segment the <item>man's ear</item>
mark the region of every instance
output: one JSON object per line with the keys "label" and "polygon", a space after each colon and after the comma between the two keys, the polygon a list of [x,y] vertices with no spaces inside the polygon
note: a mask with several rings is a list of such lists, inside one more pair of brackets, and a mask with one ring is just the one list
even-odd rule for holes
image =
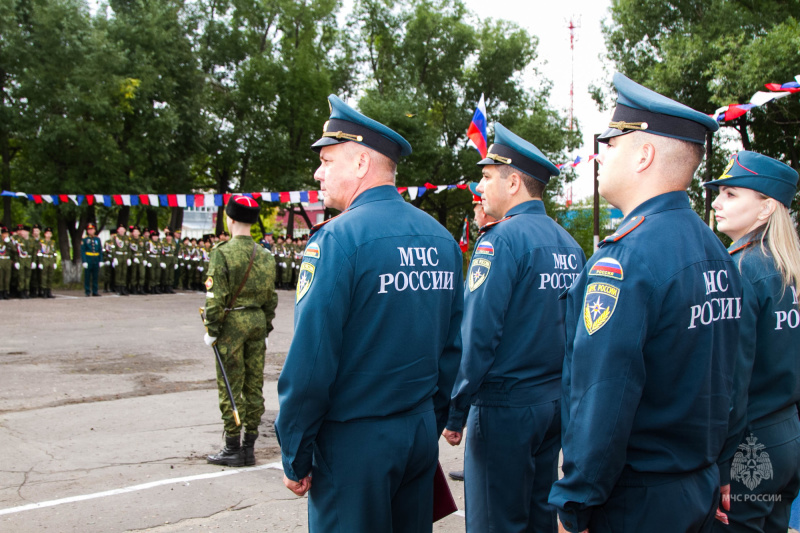
{"label": "man's ear", "polygon": [[638,148],[637,153],[638,158],[635,169],[638,174],[645,171],[652,166],[656,156],[656,148],[654,144],[647,142],[645,142]]}
{"label": "man's ear", "polygon": [[366,150],[360,150],[355,159],[355,176],[359,179],[363,179],[367,174],[372,163],[370,155]]}

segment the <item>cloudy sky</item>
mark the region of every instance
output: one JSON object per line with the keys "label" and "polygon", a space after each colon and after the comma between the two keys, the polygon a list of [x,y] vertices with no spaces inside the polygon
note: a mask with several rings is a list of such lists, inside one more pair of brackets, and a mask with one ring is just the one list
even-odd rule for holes
{"label": "cloudy sky", "polygon": [[[589,86],[603,84],[613,73],[613,66],[605,58],[605,45],[601,30],[601,22],[609,17],[610,0],[566,0],[543,3],[515,0],[465,0],[466,6],[482,19],[491,18],[500,18],[514,21],[539,38],[539,59],[537,65],[544,76],[553,82],[551,105],[566,114],[570,102],[571,58],[568,24],[571,18],[580,27],[575,30],[576,38],[574,46],[574,115],[580,122],[584,140],[583,146],[572,154],[572,159],[579,154],[585,161],[593,152],[593,135],[605,130],[610,119],[607,112],[599,112],[588,93]],[[576,167],[578,178],[573,184],[573,197],[575,201],[592,195],[593,163],[583,163]]]}

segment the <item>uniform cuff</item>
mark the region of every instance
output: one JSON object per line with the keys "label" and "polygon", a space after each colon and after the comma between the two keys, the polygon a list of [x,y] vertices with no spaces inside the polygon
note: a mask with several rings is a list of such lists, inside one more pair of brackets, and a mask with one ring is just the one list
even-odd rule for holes
{"label": "uniform cuff", "polygon": [[292,466],[292,462],[286,455],[282,454],[282,461],[284,473],[286,477],[296,482],[300,482],[300,480],[310,474],[311,472],[310,468],[304,475],[298,475],[295,470]]}
{"label": "uniform cuff", "polygon": [[591,515],[591,511],[587,510],[583,511],[570,510],[570,511],[559,509],[557,511],[559,519],[564,528],[571,533],[579,533],[586,530],[588,527]]}
{"label": "uniform cuff", "polygon": [[459,432],[459,433],[463,432],[466,422],[468,411],[463,411],[451,406],[450,408],[446,429],[452,431]]}

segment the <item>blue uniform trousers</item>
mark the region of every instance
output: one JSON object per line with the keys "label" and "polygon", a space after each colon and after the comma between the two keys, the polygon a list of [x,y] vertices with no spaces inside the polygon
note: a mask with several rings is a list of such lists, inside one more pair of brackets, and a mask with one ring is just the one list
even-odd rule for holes
{"label": "blue uniform trousers", "polygon": [[555,508],[547,500],[552,485],[557,479],[558,460],[561,442],[560,399],[532,406],[512,406],[471,405],[467,421],[465,465],[466,530],[473,533],[508,532],[557,532],[557,517]]}
{"label": "blue uniform trousers", "polygon": [[[771,478],[764,477],[751,489],[732,475],[731,486],[731,509],[728,513],[730,525],[716,524],[714,532],[749,533],[785,533],[788,529],[792,502],[797,496],[800,489],[800,420],[798,420],[797,410],[794,405],[780,413],[766,417],[747,429],[746,438],[752,434],[757,440],[756,444],[762,444],[766,447],[753,450],[752,454],[761,457],[766,453],[771,467]],[[751,471],[756,461],[752,459],[747,466]],[[743,445],[747,447],[747,440]]]}
{"label": "blue uniform trousers", "polygon": [[98,293],[99,263],[88,263],[87,267],[84,271],[84,289],[86,295]]}
{"label": "blue uniform trousers", "polygon": [[393,417],[370,418],[344,422],[327,421],[322,424],[314,444],[311,488],[308,507],[309,529],[310,533],[423,533],[432,531],[433,503],[433,479],[438,460],[438,435],[432,401],[425,401],[424,408]]}
{"label": "blue uniform trousers", "polygon": [[709,532],[713,526],[719,497],[719,471],[716,464],[698,471],[684,474],[658,474],[638,473],[625,469],[606,503],[594,510],[588,528],[591,533],[684,533]]}

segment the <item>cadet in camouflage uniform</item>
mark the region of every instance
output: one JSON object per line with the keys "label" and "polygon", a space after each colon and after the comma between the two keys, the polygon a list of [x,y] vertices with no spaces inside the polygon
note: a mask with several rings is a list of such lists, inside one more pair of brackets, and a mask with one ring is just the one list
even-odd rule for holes
{"label": "cadet in camouflage uniform", "polygon": [[209,271],[210,264],[211,240],[210,236],[206,235],[202,242],[202,246],[198,249],[199,265],[197,268],[198,275],[201,277]]}
{"label": "cadet in camouflage uniform", "polygon": [[292,280],[294,272],[294,245],[291,236],[287,236],[284,248],[284,265],[283,278],[282,280],[284,288],[288,289],[292,289]]}
{"label": "cadet in camouflage uniform", "polygon": [[261,417],[264,412],[263,385],[264,356],[277,304],[277,296],[274,289],[275,273],[274,260],[268,252],[256,244],[250,235],[250,226],[258,220],[259,206],[253,199],[245,196],[232,196],[226,207],[227,225],[235,237],[229,241],[221,243],[212,250],[206,288],[205,323],[207,330],[204,341],[209,345],[217,345],[244,428],[244,440],[240,443],[240,427],[236,426],[231,405],[219,369],[217,369],[220,404],[225,431],[225,447],[217,454],[208,457],[208,463],[232,466],[255,465],[254,446]]}
{"label": "cadet in camouflage uniform", "polygon": [[40,243],[37,255],[37,263],[40,276],[40,285],[41,297],[46,298],[55,298],[51,288],[54,275],[57,264],[56,246],[52,238],[53,233],[52,228],[48,227],[44,229],[44,238]]}
{"label": "cadet in camouflage uniform", "polygon": [[150,240],[145,247],[146,265],[146,293],[151,294],[160,294],[159,285],[161,278],[161,244],[159,240],[159,234],[157,230],[150,230]]}
{"label": "cadet in camouflage uniform", "polygon": [[14,267],[18,274],[17,283],[17,289],[20,298],[25,299],[29,298],[29,290],[31,271],[33,263],[33,242],[29,236],[30,227],[19,225],[16,238],[12,241],[16,242],[14,248],[15,256],[15,260]]}
{"label": "cadet in camouflage uniform", "polygon": [[114,268],[114,291],[124,296],[130,295],[126,289],[128,268],[132,263],[130,255],[130,250],[126,236],[126,226],[119,224],[116,235],[111,238],[112,252],[113,256],[112,265]]}
{"label": "cadet in camouflage uniform", "polygon": [[172,288],[176,265],[177,267],[175,252],[176,244],[173,240],[173,236],[171,230],[165,228],[165,240],[162,244],[162,270],[161,289],[164,294],[176,294]]}
{"label": "cadet in camouflage uniform", "polygon": [[33,224],[30,239],[32,253],[31,272],[29,287],[29,293],[32,298],[43,297],[41,289],[41,270],[39,261],[39,257],[41,242],[41,226],[38,224]]}
{"label": "cadet in camouflage uniform", "polygon": [[111,285],[113,284],[114,276],[114,270],[112,266],[113,252],[113,235],[103,244],[103,254],[104,260],[101,264],[102,270],[101,277],[103,285],[103,292],[111,292]]}
{"label": "cadet in camouflage uniform", "polygon": [[189,286],[189,289],[195,291],[199,291],[201,286],[200,283],[200,274],[197,270],[198,261],[197,256],[197,239],[192,238],[189,242],[189,246],[184,254],[186,262],[186,280]]}
{"label": "cadet in camouflage uniform", "polygon": [[187,267],[187,255],[189,251],[190,239],[187,237],[182,239],[180,246],[179,259],[179,268],[176,277],[178,279],[178,283],[183,290],[189,290],[189,271]]}
{"label": "cadet in camouflage uniform", "polygon": [[0,299],[9,299],[9,295],[12,267],[12,247],[13,247],[8,228],[0,225]]}
{"label": "cadet in camouflage uniform", "polygon": [[174,265],[173,267],[174,271],[172,287],[174,293],[174,289],[178,289],[180,283],[182,271],[181,272],[182,254],[182,246],[181,237],[182,231],[180,227],[172,232],[173,233],[174,247]]}
{"label": "cadet in camouflage uniform", "polygon": [[144,290],[146,269],[145,262],[145,249],[147,242],[146,238],[141,236],[139,227],[135,225],[131,229],[131,234],[128,242],[132,264],[129,270],[129,280],[130,292],[134,294],[143,294]]}
{"label": "cadet in camouflage uniform", "polygon": [[285,255],[284,240],[283,236],[278,236],[275,246],[273,248],[273,256],[276,262],[276,288],[283,288],[283,275],[285,259]]}

